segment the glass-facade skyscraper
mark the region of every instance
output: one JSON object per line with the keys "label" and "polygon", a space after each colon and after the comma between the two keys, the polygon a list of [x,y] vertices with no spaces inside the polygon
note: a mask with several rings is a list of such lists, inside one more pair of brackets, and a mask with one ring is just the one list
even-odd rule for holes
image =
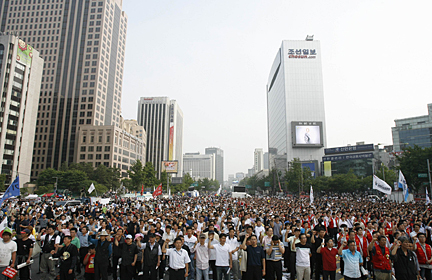
{"label": "glass-facade skyscraper", "polygon": [[416,145],[422,148],[432,147],[432,104],[428,104],[428,115],[426,115],[408,118],[395,120],[395,127],[392,127],[393,147],[395,152],[403,151],[403,148],[410,147]]}
{"label": "glass-facade skyscraper", "polygon": [[267,90],[268,127],[269,161],[270,169],[275,167],[280,170],[288,170],[288,163],[297,158],[303,162],[315,162],[315,166],[318,170],[319,162],[324,154],[324,148],[326,144],[325,114],[320,42],[313,39],[311,35],[304,40],[287,40],[282,42],[272,66],[268,80]]}
{"label": "glass-facade skyscraper", "polygon": [[122,10],[122,0],[26,0],[14,1],[4,0],[0,2],[1,31],[14,33],[36,49],[40,51],[40,55],[45,61],[42,75],[35,135],[32,166],[32,178],[36,178],[41,170],[48,168],[59,168],[63,162],[76,162],[76,135],[79,125],[114,125],[118,127],[120,122],[122,86],[127,24],[127,16]]}

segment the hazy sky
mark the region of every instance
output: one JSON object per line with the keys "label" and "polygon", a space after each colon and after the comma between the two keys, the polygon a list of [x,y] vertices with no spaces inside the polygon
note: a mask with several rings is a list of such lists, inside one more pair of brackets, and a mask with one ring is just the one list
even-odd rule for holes
{"label": "hazy sky", "polygon": [[427,114],[427,103],[432,103],[431,8],[430,1],[326,1],[220,0],[193,1],[185,0],[170,1],[156,0],[124,0],[122,9],[128,14],[128,24],[122,108],[123,117],[136,119],[138,99],[142,96],[166,96],[177,100],[184,114],[183,152],[204,152],[205,147],[215,146],[223,149],[225,156],[225,177],[236,172],[245,172],[253,166],[253,153],[255,148],[267,149],[266,83],[273,60],[283,40],[303,40],[308,34],[321,41],[328,147],[341,146],[357,142],[392,144],[391,128],[395,119]]}

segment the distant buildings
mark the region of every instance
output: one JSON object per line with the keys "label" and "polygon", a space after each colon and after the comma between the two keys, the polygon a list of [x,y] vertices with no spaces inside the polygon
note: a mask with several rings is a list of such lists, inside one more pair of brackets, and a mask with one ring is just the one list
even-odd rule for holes
{"label": "distant buildings", "polygon": [[[0,167],[1,174],[6,174],[7,177],[6,184],[10,183],[19,175],[21,184],[30,182],[32,159],[34,153],[33,148],[35,133],[36,120],[39,115],[38,111],[39,95],[44,61],[39,55],[39,51],[35,50],[32,46],[15,36],[9,35],[0,35],[0,83],[3,87],[2,100],[0,110],[0,156],[2,160]],[[40,152],[34,156],[38,166],[42,161]]]}
{"label": "distant buildings", "polygon": [[215,157],[215,177],[219,184],[223,184],[224,180],[224,154],[222,149],[214,147],[210,147],[205,149],[205,154],[213,154]]}
{"label": "distant buildings", "polygon": [[428,115],[414,117],[402,119],[395,119],[395,127],[392,127],[392,134],[394,151],[398,152],[402,151],[404,147],[412,147],[416,145],[422,148],[428,147],[432,147],[432,104],[428,104]]}
{"label": "distant buildings", "polygon": [[321,56],[320,41],[313,41],[313,36],[307,36],[306,40],[291,40],[283,41],[281,46],[272,65],[267,85],[269,162],[269,169],[275,167],[280,170],[288,169],[288,163],[297,158],[301,161],[315,161],[315,171],[318,171],[318,164],[324,154],[324,148],[326,144],[326,131]]}
{"label": "distant buildings", "polygon": [[196,153],[185,153],[183,157],[183,163],[184,173],[189,173],[194,180],[197,180],[207,178],[211,180],[216,180],[216,173],[215,154],[201,154],[198,152]]}
{"label": "distant buildings", "polygon": [[254,152],[254,172],[257,173],[262,170],[263,170],[264,165],[263,150],[262,148],[256,148]]}
{"label": "distant buildings", "polygon": [[183,170],[182,150],[183,146],[183,114],[176,100],[171,100],[167,97],[141,97],[138,104],[138,124],[144,127],[147,134],[147,146],[145,162],[152,162],[159,177],[160,176],[162,161],[178,161],[178,171],[177,176],[183,176]]}
{"label": "distant buildings", "polygon": [[115,167],[121,170],[121,176],[127,178],[128,176],[127,170],[134,164],[136,160],[144,161],[146,150],[146,134],[144,128],[138,125],[136,120],[124,120],[120,117],[120,128],[114,125],[108,126],[95,126],[91,125],[85,126],[80,126],[78,131],[77,152],[76,157],[78,162],[91,163],[95,168],[102,164],[108,167]]}

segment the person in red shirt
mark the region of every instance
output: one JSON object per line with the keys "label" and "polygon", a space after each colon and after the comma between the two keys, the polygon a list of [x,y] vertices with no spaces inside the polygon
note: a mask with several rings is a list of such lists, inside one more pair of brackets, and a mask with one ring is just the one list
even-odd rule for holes
{"label": "person in red shirt", "polygon": [[324,248],[324,243],[317,249],[317,253],[321,254],[322,258],[323,266],[323,280],[328,280],[330,276],[330,280],[335,280],[336,278],[336,274],[337,264],[336,266],[338,251],[336,248],[333,248],[334,244],[333,238],[332,240],[331,238],[326,240],[326,245]]}
{"label": "person in red shirt", "polygon": [[83,263],[85,266],[85,270],[84,279],[87,280],[94,280],[95,278],[94,262],[95,252],[95,246],[96,245],[92,244],[88,247],[88,252],[85,257]]}

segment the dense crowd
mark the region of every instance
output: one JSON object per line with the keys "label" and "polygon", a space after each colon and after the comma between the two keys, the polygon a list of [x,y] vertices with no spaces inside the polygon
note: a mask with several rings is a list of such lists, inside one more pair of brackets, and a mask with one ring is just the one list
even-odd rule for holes
{"label": "dense crowd", "polygon": [[[371,200],[361,193],[317,197],[311,206],[308,198],[294,199],[275,197],[228,198],[223,196],[181,197],[145,201],[115,199],[106,205],[92,204],[64,207],[48,201],[37,203],[10,201],[4,203],[1,213],[7,220],[7,228],[3,231],[0,246],[0,273],[8,267],[18,268],[19,279],[54,279],[58,276],[62,279],[119,279],[123,280],[142,279],[186,279],[193,280],[210,279],[254,279],[281,280],[284,273],[293,279],[336,279],[339,264],[341,274],[347,279],[410,280],[423,278],[431,280],[432,258],[432,217],[429,208],[422,202],[404,203],[400,204],[383,200]],[[31,265],[40,267],[40,275],[31,275]]]}

